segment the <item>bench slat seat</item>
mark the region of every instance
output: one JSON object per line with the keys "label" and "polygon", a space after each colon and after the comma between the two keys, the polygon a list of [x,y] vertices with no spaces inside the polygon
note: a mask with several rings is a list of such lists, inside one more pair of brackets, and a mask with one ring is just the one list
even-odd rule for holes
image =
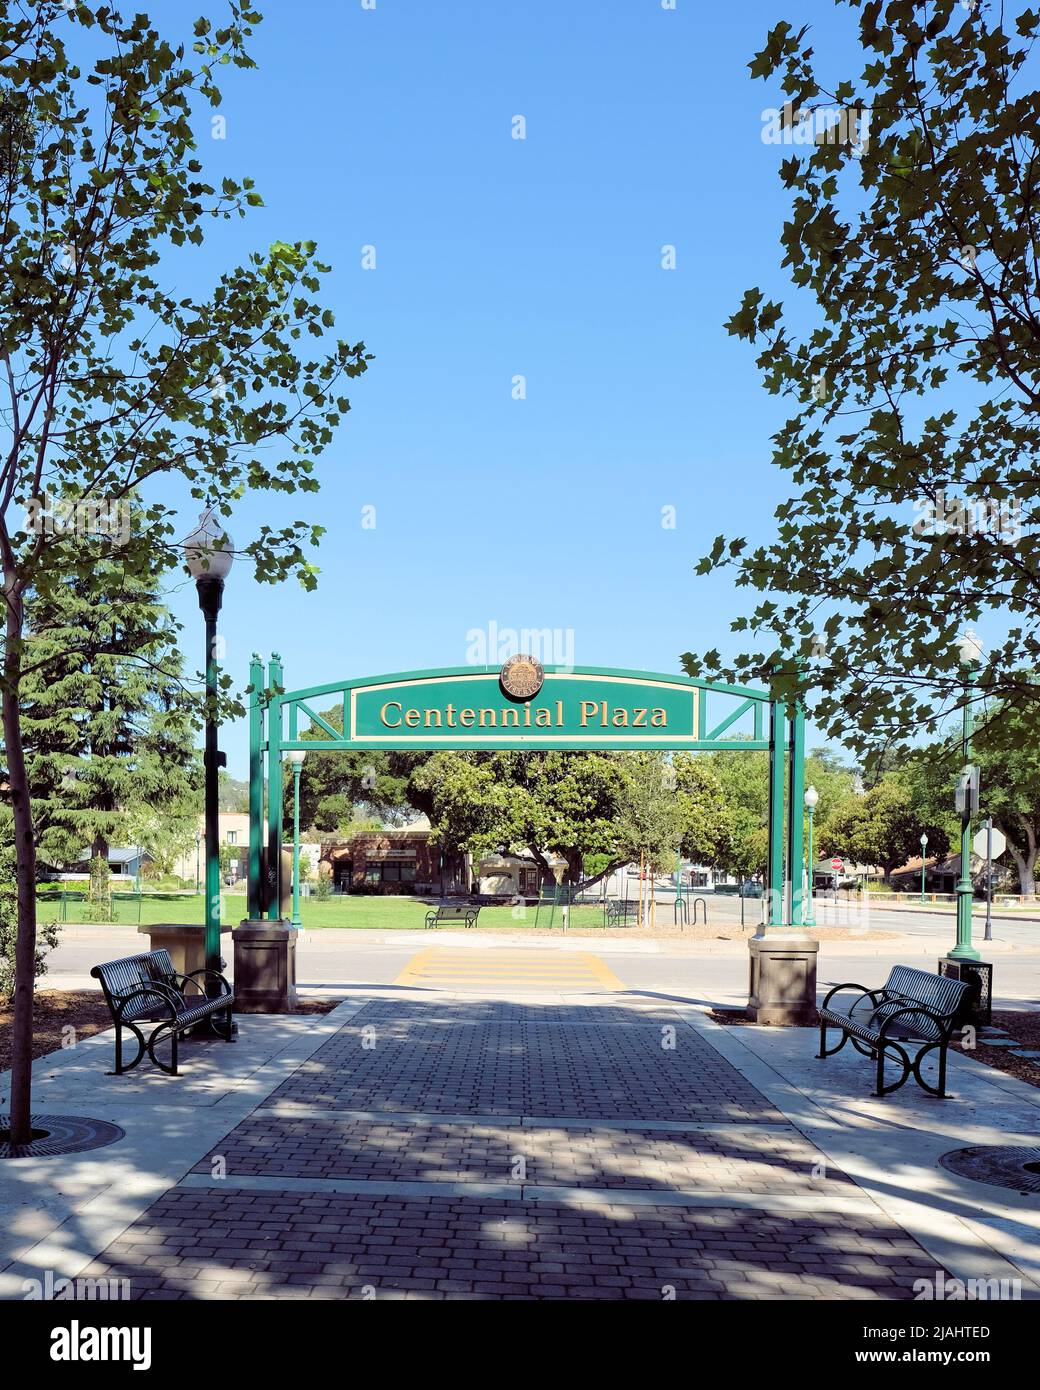
{"label": "bench slat seat", "polygon": [[[227,980],[217,972],[202,970],[184,976],[176,973],[168,950],[161,949],[96,965],[90,972],[99,982],[116,1027],[114,1075],[120,1075],[136,1067],[146,1052],[157,1067],[171,1075],[178,1073],[178,1040],[190,1028],[206,1019],[212,1019],[212,1027],[229,1042],[233,1037],[233,993]],[[134,1034],[138,1049],[134,1061],[123,1065],[122,1038],[124,1026]],[[171,1062],[168,1066],[154,1053],[157,1044],[168,1039],[171,1047]],[[139,1024],[157,1024],[147,1039]]]}
{"label": "bench slat seat", "polygon": [[[873,1094],[882,1096],[900,1088],[912,1073],[922,1089],[945,1098],[946,1057],[950,1036],[961,1021],[971,984],[910,967],[894,966],[885,985],[876,991],[852,982],[833,987],[820,1007],[820,1059],[835,1054],[851,1039],[855,1048],[877,1061],[877,1088]],[[933,1052],[938,1052],[938,1086],[933,1086],[922,1077],[922,1062]],[[886,1087],[883,1080],[886,1056],[900,1063],[903,1070],[899,1080]],[[827,1050],[827,1029],[840,1029],[841,1039],[837,1046]],[[858,997],[832,1004],[832,1000],[847,991],[856,991]],[[913,1059],[909,1053],[916,1047]]]}

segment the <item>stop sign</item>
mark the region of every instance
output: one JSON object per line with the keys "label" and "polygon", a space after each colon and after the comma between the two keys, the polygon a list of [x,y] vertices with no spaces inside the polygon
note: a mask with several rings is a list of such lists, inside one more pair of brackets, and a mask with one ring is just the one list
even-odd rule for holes
{"label": "stop sign", "polygon": [[837,872],[841,871],[843,868],[843,862],[841,858],[836,857],[831,860],[832,869]]}

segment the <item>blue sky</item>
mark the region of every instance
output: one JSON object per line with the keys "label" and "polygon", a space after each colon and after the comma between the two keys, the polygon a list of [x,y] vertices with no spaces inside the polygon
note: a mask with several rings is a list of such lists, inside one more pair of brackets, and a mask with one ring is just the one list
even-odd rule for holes
{"label": "blue sky", "polygon": [[[289,688],[384,671],[463,664],[469,630],[486,626],[571,629],[576,663],[676,671],[683,650],[735,649],[728,622],[750,602],[723,574],[700,579],[693,568],[719,531],[766,538],[786,480],[768,461],[783,405],[763,392],[751,353],[722,328],[750,284],[790,295],[779,269],[778,238],[786,204],[776,174],[784,149],[762,143],[762,109],[779,103],[779,93],[749,78],[746,65],[778,17],[800,18],[772,0],[722,6],[679,0],[673,12],[654,0],[528,0],[515,4],[420,0],[298,0],[270,5],[252,47],[260,71],[226,75],[226,139],[210,139],[208,113],[200,113],[200,153],[212,175],[252,175],[267,204],[248,219],[216,228],[190,272],[201,281],[273,239],[314,238],[333,268],[325,293],[342,337],[364,340],[376,359],[350,392],[353,410],[321,463],[319,495],[251,499],[237,507],[231,534],[245,543],[260,523],[311,517],[326,525],[318,591],[256,585],[245,562],[230,577],[223,616],[228,669],[244,683],[250,650],[282,652]],[[819,21],[823,49],[852,38],[850,15],[824,0],[800,0],[800,16]],[[192,586],[171,593],[191,665],[200,625]],[[245,775],[245,728],[223,730],[232,775]],[[164,2],[152,9],[159,23],[181,28],[187,7]],[[514,375],[526,376],[527,400],[511,399]],[[662,246],[676,247],[676,269],[661,269]],[[513,116],[526,118],[526,140],[511,138]],[[376,270],[362,269],[363,246],[375,246]],[[675,529],[662,528],[662,507],[675,507]],[[362,528],[363,507],[375,507],[375,529]]]}

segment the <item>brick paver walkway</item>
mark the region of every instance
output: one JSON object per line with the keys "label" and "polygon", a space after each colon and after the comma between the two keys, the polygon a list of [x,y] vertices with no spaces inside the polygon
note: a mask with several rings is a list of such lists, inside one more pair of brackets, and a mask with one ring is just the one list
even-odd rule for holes
{"label": "brick paver walkway", "polygon": [[87,1273],[128,1279],[134,1297],[647,1298],[913,1298],[915,1279],[934,1280],[935,1262],[843,1174],[823,1165],[806,1140],[702,1035],[665,1004],[504,1002],[404,996],[371,1001],[101,1255]]}
{"label": "brick paver walkway", "polygon": [[413,1200],[339,1195],[255,1194],[231,1191],[168,1193],[106,1254],[107,1274],[128,1279],[138,1297],[265,1296],[473,1298],[668,1298],[721,1298],[908,1297],[915,1278],[934,1279],[935,1268],[915,1243],[884,1218],[781,1217],[764,1212],[600,1205],[592,1212],[545,1204],[529,1207],[474,1198]]}

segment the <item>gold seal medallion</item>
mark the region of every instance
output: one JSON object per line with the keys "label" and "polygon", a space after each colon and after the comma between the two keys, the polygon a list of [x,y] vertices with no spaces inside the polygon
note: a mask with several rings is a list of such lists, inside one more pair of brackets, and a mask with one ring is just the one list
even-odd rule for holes
{"label": "gold seal medallion", "polygon": [[503,691],[509,698],[519,701],[528,701],[538,693],[542,686],[544,678],[544,668],[533,656],[518,654],[505,662],[500,671],[500,684]]}

